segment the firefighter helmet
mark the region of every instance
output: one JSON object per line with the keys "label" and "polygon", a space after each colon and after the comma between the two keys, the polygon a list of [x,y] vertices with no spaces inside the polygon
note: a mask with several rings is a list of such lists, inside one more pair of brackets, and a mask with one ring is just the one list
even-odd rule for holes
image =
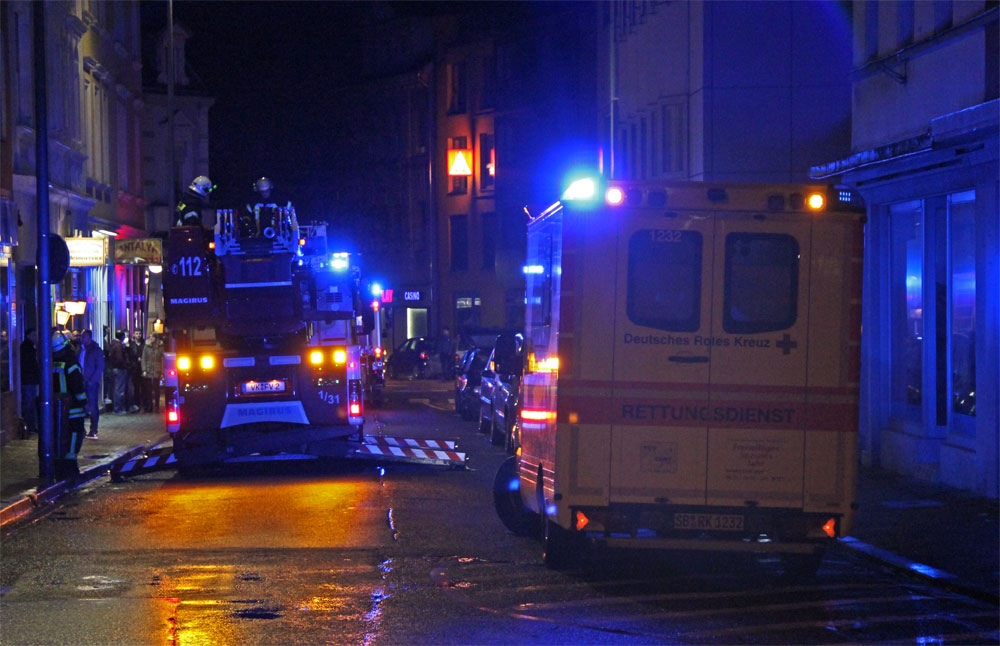
{"label": "firefighter helmet", "polygon": [[65,331],[58,330],[53,333],[51,342],[52,346],[52,352],[58,352],[66,347],[69,343],[70,337]]}
{"label": "firefighter helmet", "polygon": [[265,176],[263,176],[254,182],[254,191],[262,195],[269,193],[273,188],[272,182]]}
{"label": "firefighter helmet", "polygon": [[210,179],[207,176],[201,175],[192,180],[192,181],[188,188],[192,192],[204,198],[208,198],[210,194],[215,187]]}

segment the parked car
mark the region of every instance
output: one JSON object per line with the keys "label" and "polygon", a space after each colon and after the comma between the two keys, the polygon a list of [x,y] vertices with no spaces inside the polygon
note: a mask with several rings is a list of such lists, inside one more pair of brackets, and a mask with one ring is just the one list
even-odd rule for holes
{"label": "parked car", "polygon": [[523,369],[524,337],[520,334],[504,333],[497,336],[494,346],[487,364],[483,371],[480,384],[480,400],[479,431],[488,434],[493,445],[503,445],[510,451],[515,450],[513,434],[519,403],[518,392]]}
{"label": "parked car", "polygon": [[486,348],[474,347],[463,353],[455,381],[455,409],[464,419],[471,420],[475,419],[479,408],[479,389],[483,370],[486,364],[490,350]]}
{"label": "parked car", "polygon": [[460,332],[455,338],[455,374],[460,375],[468,351],[474,349],[484,349],[487,356],[492,348],[499,331],[493,331],[486,331]]}
{"label": "parked car", "polygon": [[397,379],[402,378],[425,378],[431,375],[430,359],[434,354],[434,346],[431,340],[424,337],[413,337],[400,344],[389,357],[386,363],[386,369],[390,377]]}

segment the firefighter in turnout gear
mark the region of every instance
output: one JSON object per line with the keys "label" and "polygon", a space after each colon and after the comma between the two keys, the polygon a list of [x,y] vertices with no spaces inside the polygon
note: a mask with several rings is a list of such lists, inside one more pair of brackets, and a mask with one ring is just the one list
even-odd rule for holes
{"label": "firefighter in turnout gear", "polygon": [[55,417],[53,428],[55,436],[55,476],[62,479],[73,477],[79,474],[77,456],[83,443],[87,399],[83,374],[69,340],[69,334],[57,330],[52,336],[53,396],[53,409]]}
{"label": "firefighter in turnout gear", "polygon": [[207,176],[201,175],[193,180],[184,192],[181,199],[176,207],[176,214],[177,220],[175,226],[201,226],[200,205],[207,205],[211,192],[217,187]]}

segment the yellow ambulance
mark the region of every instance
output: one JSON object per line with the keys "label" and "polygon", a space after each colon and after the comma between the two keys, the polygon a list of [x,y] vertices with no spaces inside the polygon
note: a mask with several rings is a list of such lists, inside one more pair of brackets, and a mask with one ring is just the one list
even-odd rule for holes
{"label": "yellow ambulance", "polygon": [[[525,358],[517,452],[497,473],[494,495],[499,516],[513,532],[543,534],[545,563],[555,567],[572,561],[585,538],[614,547],[779,552],[797,572],[815,572],[827,543],[849,532],[855,497],[860,351],[863,209],[854,194],[831,187],[811,185],[605,182],[585,177],[569,186],[562,199],[529,221],[527,238]],[[497,361],[508,360],[499,347]]]}

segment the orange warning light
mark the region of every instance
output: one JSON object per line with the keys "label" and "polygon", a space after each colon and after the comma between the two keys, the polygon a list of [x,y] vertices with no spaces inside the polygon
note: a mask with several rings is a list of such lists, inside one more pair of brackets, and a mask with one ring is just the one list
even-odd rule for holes
{"label": "orange warning light", "polygon": [[832,538],[836,537],[836,523],[834,518],[830,518],[823,526],[822,529],[828,536]]}

